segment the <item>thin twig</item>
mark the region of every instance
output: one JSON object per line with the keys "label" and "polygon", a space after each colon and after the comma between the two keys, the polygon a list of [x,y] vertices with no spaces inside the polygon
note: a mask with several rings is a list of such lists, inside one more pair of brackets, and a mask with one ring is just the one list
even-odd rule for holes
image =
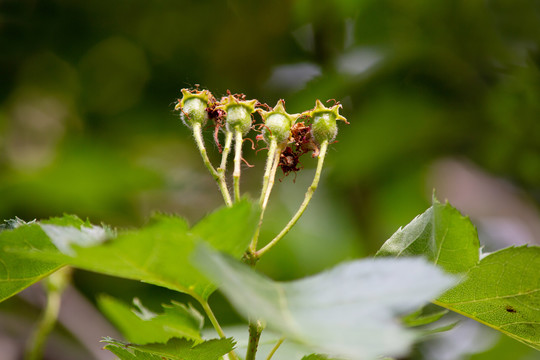
{"label": "thin twig", "polygon": [[260,321],[249,321],[249,340],[245,360],[255,360],[256,355],[260,338],[263,328]]}
{"label": "thin twig", "polygon": [[[191,295],[199,302],[209,319],[221,339],[226,338],[226,336],[218,321],[213,312],[207,301],[197,295],[193,294]],[[231,360],[240,360],[237,354],[233,350],[228,353]]]}
{"label": "thin twig", "polygon": [[234,169],[233,173],[234,195],[234,199],[237,203],[240,199],[240,180],[241,170],[242,150],[242,146],[243,142],[242,137],[242,133],[239,129],[235,129],[235,146]]}
{"label": "thin twig", "polygon": [[33,334],[28,343],[28,348],[25,356],[25,360],[39,360],[43,358],[44,347],[48,336],[54,328],[60,309],[62,293],[69,282],[71,271],[70,267],[65,267],[52,274],[44,281],[47,289],[47,300],[45,308]]}
{"label": "thin twig", "polygon": [[201,123],[193,123],[193,134],[198,148],[204,163],[207,168],[216,181],[224,199],[225,204],[229,207],[231,207],[232,203],[230,195],[225,181],[224,172],[218,172],[212,165],[208,157],[202,136]]}
{"label": "thin twig", "polygon": [[226,166],[228,157],[231,147],[233,135],[233,133],[229,131],[226,131],[225,138],[225,143],[222,154],[222,158],[220,166],[218,169],[218,173],[220,171],[224,173],[226,170]]}
{"label": "thin twig", "polygon": [[282,149],[282,146],[278,146],[275,140],[271,140],[266,166],[263,182],[263,187],[259,202],[261,209],[261,211],[258,225],[253,236],[249,249],[252,254],[256,253],[257,247],[258,239],[269,197],[275,181],[275,175],[278,167]]}
{"label": "thin twig", "polygon": [[259,250],[255,253],[255,257],[259,258],[279,242],[291,229],[296,223],[302,215],[306,209],[318,185],[328,145],[328,141],[325,141],[321,144],[316,171],[314,178],[305,195],[304,200],[295,214],[289,222],[279,234],[271,241],[265,246]]}
{"label": "thin twig", "polygon": [[284,342],[285,338],[282,338],[278,340],[278,341],[272,349],[268,356],[266,360],[270,360],[281,345]]}

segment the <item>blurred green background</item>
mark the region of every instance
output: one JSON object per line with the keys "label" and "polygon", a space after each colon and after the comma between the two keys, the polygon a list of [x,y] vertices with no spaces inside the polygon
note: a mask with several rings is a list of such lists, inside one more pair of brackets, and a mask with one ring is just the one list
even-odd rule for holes
{"label": "blurred green background", "polygon": [[[308,211],[293,232],[260,265],[260,270],[277,279],[292,279],[315,273],[343,260],[373,254],[392,233],[430,206],[433,189],[441,200],[447,199],[475,222],[488,251],[519,243],[539,243],[540,235],[540,2],[532,0],[446,1],[413,0],[259,1],[149,1],[5,0],[0,3],[0,218],[38,219],[69,213],[119,227],[142,226],[153,211],[177,213],[194,222],[221,204],[221,197],[202,163],[189,133],[173,110],[181,89],[199,84],[220,98],[229,89],[273,106],[282,97],[290,113],[312,109],[316,100],[339,99],[350,125],[340,125],[339,141],[331,146],[321,184]],[[262,235],[263,241],[278,232],[298,206],[313,175],[315,162],[307,156],[297,177],[279,175]],[[155,288],[77,271],[74,276],[75,287],[92,303],[102,291],[129,301],[136,293],[154,307],[176,295]],[[485,358],[508,359],[500,348],[521,346],[512,341],[497,342],[497,334],[488,332],[493,340],[480,349],[477,341],[459,353],[443,338],[413,354],[410,358],[463,359],[496,345],[500,349]],[[242,188],[254,198],[258,196],[266,151],[250,152],[246,144],[245,158],[256,168],[244,168]],[[238,320],[217,295],[214,306],[222,309],[225,322]],[[208,128],[207,142],[213,161],[219,157]],[[429,346],[446,351],[448,357],[430,355]],[[533,356],[527,349],[520,348],[524,357]],[[4,313],[14,304],[1,305]]]}

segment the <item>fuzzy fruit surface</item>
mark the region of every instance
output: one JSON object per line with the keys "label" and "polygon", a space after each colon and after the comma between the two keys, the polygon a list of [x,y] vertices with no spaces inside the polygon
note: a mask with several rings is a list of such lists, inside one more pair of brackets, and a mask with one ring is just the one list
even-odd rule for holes
{"label": "fuzzy fruit surface", "polygon": [[316,142],[320,144],[324,141],[332,142],[336,136],[338,131],[336,121],[337,118],[335,114],[331,112],[324,112],[318,114],[314,116],[313,120],[312,129],[312,134]]}
{"label": "fuzzy fruit surface", "polygon": [[203,100],[199,98],[193,97],[185,101],[183,106],[181,116],[182,120],[186,126],[191,127],[196,123],[200,123],[203,127],[208,119],[208,114],[206,110],[207,104]]}
{"label": "fuzzy fruit surface", "polygon": [[247,134],[251,128],[252,122],[251,116],[249,111],[245,107],[241,105],[236,105],[227,107],[226,126],[228,131],[234,132],[235,129],[239,129],[243,135]]}
{"label": "fuzzy fruit surface", "polygon": [[278,144],[283,144],[281,143],[287,142],[290,136],[290,131],[292,124],[291,120],[285,116],[278,113],[271,114],[266,120],[265,125],[263,129],[263,136],[265,140],[269,145],[271,138],[275,139]]}

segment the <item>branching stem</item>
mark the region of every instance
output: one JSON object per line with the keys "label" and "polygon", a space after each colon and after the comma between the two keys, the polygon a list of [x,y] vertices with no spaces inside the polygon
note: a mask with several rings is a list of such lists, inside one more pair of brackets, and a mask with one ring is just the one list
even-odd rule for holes
{"label": "branching stem", "polygon": [[328,146],[328,141],[324,141],[321,145],[318,160],[317,166],[314,178],[305,195],[304,200],[295,214],[281,232],[272,240],[265,246],[255,253],[255,257],[259,258],[279,242],[291,229],[295,225],[306,209],[314,193],[317,188],[322,170],[323,165]]}
{"label": "branching stem", "polygon": [[226,131],[224,148],[222,154],[222,158],[220,166],[217,171],[219,172],[217,173],[225,173],[228,156],[230,152],[232,142],[233,134],[232,132],[228,131]]}
{"label": "branching stem", "polygon": [[270,360],[281,345],[284,342],[285,338],[282,338],[278,340],[278,341],[272,349],[268,355],[267,359],[265,360]]}
{"label": "branching stem", "polygon": [[[200,304],[208,317],[212,325],[218,334],[221,339],[226,338],[225,334],[207,301],[203,299],[199,296],[195,294],[191,294]],[[228,353],[230,360],[240,360],[237,354],[233,351]]]}
{"label": "branching stem", "polygon": [[[201,123],[194,123],[192,128],[194,137],[198,148],[204,163],[207,168],[216,181],[224,199],[225,204],[229,207],[233,206],[232,205],[231,197],[226,184],[224,171],[219,171],[214,168],[211,163],[208,157],[202,136]],[[222,164],[223,166],[223,159]]]}
{"label": "branching stem", "polygon": [[249,326],[249,340],[245,360],[255,360],[257,350],[261,334],[263,330],[263,327],[260,321],[250,321]]}
{"label": "branching stem", "polygon": [[259,222],[249,247],[249,251],[253,254],[256,254],[258,239],[266,207],[275,181],[275,176],[279,162],[283,146],[278,146],[276,141],[273,138],[270,143],[269,148],[263,182],[263,186],[259,202],[261,210]]}
{"label": "branching stem", "polygon": [[35,331],[30,339],[29,339],[27,351],[25,355],[25,360],[39,360],[43,358],[44,347],[48,336],[53,329],[57,320],[60,308],[62,294],[69,281],[71,271],[69,267],[65,267],[52,274],[45,281],[47,292],[47,300],[46,305]]}
{"label": "branching stem", "polygon": [[277,147],[277,143],[275,139],[272,139],[270,143],[267,158],[263,180],[263,185],[260,196],[259,203],[260,207],[262,208],[268,186],[270,176],[274,161],[275,154]]}
{"label": "branching stem", "polygon": [[242,150],[243,140],[242,133],[239,129],[235,129],[234,135],[235,137],[235,146],[234,169],[233,173],[234,195],[235,202],[240,201],[240,180],[241,170]]}

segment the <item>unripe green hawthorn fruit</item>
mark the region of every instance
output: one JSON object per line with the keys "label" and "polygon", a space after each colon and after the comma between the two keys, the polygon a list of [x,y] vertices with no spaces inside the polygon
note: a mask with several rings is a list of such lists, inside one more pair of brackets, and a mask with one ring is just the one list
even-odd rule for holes
{"label": "unripe green hawthorn fruit", "polygon": [[325,141],[332,142],[337,135],[338,130],[336,122],[338,120],[342,120],[348,124],[347,120],[339,114],[339,109],[343,106],[337,104],[329,108],[326,107],[317,99],[315,108],[305,113],[307,115],[312,118],[311,132],[313,137],[318,144],[320,144]]}
{"label": "unripe green hawthorn fruit", "polygon": [[208,90],[196,91],[198,90],[191,91],[187,89],[182,89],[181,91],[183,95],[182,99],[178,103],[175,108],[175,110],[181,110],[181,118],[185,125],[191,128],[193,124],[198,123],[203,127],[208,119],[207,107],[208,107],[209,100],[212,96]]}
{"label": "unripe green hawthorn fruit", "polygon": [[244,136],[248,133],[252,125],[252,120],[251,115],[255,110],[255,106],[258,100],[249,100],[249,101],[237,99],[234,95],[230,95],[224,98],[220,101],[220,105],[216,108],[226,111],[225,123],[227,132],[234,132],[237,128]]}
{"label": "unripe green hawthorn fruit", "polygon": [[280,99],[272,111],[258,110],[265,122],[262,134],[264,141],[269,145],[272,139],[276,140],[277,144],[280,144],[288,142],[291,132],[291,128],[300,115],[301,114],[289,114],[285,111],[284,104],[284,100]]}

